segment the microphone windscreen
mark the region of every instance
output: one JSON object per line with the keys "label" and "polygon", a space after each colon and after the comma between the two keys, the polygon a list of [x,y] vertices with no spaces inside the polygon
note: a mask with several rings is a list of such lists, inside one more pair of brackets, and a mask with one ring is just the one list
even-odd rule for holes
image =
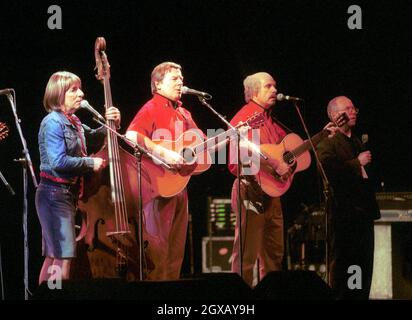
{"label": "microphone windscreen", "polygon": [[88,108],[89,104],[87,100],[82,100],[80,103],[80,107],[83,108]]}
{"label": "microphone windscreen", "polygon": [[183,86],[182,89],[182,94],[186,94],[189,90],[190,89],[186,86]]}
{"label": "microphone windscreen", "polygon": [[368,135],[369,134],[362,134],[361,138],[362,144],[366,144],[367,143],[369,138]]}

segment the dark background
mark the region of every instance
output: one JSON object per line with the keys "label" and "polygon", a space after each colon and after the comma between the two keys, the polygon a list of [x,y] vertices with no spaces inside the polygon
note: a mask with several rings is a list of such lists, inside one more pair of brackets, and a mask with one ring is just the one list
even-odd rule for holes
{"label": "dark background", "polygon": [[[121,109],[124,131],[140,106],[150,98],[150,74],[154,66],[164,61],[174,61],[182,65],[186,85],[213,94],[212,106],[230,119],[244,102],[242,81],[247,75],[260,71],[267,71],[277,79],[278,91],[305,98],[306,104],[301,109],[311,134],[318,132],[327,122],[325,108],[329,100],[338,95],[348,95],[360,110],[358,126],[360,133],[369,133],[369,146],[373,153],[378,185],[383,182],[386,191],[412,191],[411,170],[409,165],[411,102],[409,94],[412,90],[410,60],[411,24],[410,14],[412,7],[409,1],[273,1],[176,1],[113,2],[106,5],[96,1],[63,1],[42,4],[10,2],[0,4],[0,88],[15,88],[17,95],[17,110],[37,175],[39,163],[37,144],[37,130],[45,113],[42,103],[45,86],[51,74],[59,70],[68,70],[81,77],[86,99],[101,112],[104,101],[102,85],[94,78],[94,43],[97,36],[104,36],[107,42],[107,53],[111,66],[111,84],[114,104]],[[4,286],[6,299],[23,299],[23,238],[22,227],[23,195],[21,166],[12,160],[21,157],[22,148],[8,100],[0,96],[0,120],[10,125],[10,137],[0,143],[1,156],[0,170],[16,191],[16,196],[11,197],[1,183],[0,188],[0,239]],[[215,165],[207,172],[191,179],[188,189],[193,223],[195,272],[201,272],[201,237],[207,233],[207,196],[229,197],[233,179],[224,165]],[[318,175],[313,164],[310,169],[296,175],[293,186],[282,199],[287,226],[294,219],[302,204],[319,204],[321,191]],[[30,290],[35,290],[41,263],[40,229],[34,206],[34,188],[29,176],[28,217],[30,260],[29,268]],[[183,100],[201,129],[223,127],[219,120],[201,105],[195,97],[185,96]],[[304,132],[292,104],[278,103],[276,113],[279,119],[302,137]],[[47,8],[53,4],[61,5],[63,17],[63,30],[49,30]],[[360,5],[363,15],[363,30],[349,30],[347,8],[352,4]],[[90,115],[79,110],[79,115],[84,122],[93,125]],[[190,269],[186,258],[183,272],[188,273]]]}

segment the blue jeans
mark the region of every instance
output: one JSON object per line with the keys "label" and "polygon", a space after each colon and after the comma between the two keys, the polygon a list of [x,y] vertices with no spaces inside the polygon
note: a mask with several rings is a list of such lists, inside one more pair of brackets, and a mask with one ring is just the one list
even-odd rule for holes
{"label": "blue jeans", "polygon": [[48,257],[60,259],[68,258],[72,258],[76,256],[75,218],[77,195],[77,189],[72,186],[51,182],[46,182],[42,180],[37,189],[35,201],[38,215],[42,229],[42,241],[43,255]]}

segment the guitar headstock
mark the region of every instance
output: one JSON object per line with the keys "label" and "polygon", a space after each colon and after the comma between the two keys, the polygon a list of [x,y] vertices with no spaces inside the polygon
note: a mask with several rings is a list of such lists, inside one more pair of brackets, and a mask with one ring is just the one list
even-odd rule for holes
{"label": "guitar headstock", "polygon": [[9,129],[6,123],[0,122],[0,141],[1,141],[6,138],[7,138],[9,131]]}
{"label": "guitar headstock", "polygon": [[247,119],[245,123],[243,123],[244,126],[248,126],[251,128],[257,128],[261,126],[264,123],[265,117],[263,113],[255,113],[255,114]]}
{"label": "guitar headstock", "polygon": [[341,113],[335,120],[334,123],[337,127],[341,127],[346,124],[349,120],[349,118],[346,112]]}

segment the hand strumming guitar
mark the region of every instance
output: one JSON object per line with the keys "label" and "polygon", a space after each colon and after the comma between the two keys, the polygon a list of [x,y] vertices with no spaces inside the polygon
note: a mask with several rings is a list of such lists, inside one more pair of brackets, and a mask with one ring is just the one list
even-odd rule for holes
{"label": "hand strumming guitar", "polygon": [[188,176],[192,174],[192,173],[195,169],[197,165],[196,162],[190,164],[184,161],[183,163],[177,163],[172,165],[173,168],[182,176]]}
{"label": "hand strumming guitar", "polygon": [[282,181],[287,180],[290,176],[292,172],[292,171],[288,164],[282,161],[278,161],[274,159],[269,158],[268,160],[268,164],[272,167],[275,172],[273,172],[277,174]]}
{"label": "hand strumming guitar", "polygon": [[180,175],[185,176],[189,175],[193,172],[197,165],[197,162],[191,163],[186,162],[184,158],[178,153],[174,151],[164,147],[158,144],[153,143],[150,139],[146,139],[145,143],[149,150],[157,156],[163,159],[167,164],[171,165],[172,169],[179,173]]}

